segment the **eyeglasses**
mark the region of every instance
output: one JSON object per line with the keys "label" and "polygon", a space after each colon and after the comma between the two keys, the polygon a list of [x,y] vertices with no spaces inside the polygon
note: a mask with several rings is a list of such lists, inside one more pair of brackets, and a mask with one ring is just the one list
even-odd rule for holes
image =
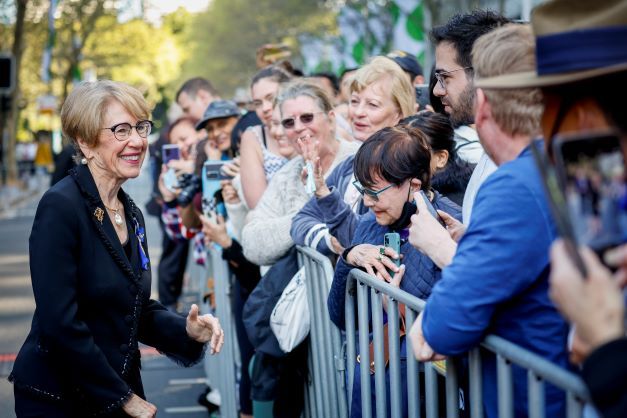
{"label": "eyeglasses", "polygon": [[[307,125],[313,122],[315,114],[324,113],[326,112],[312,112],[308,113],[304,113],[297,117],[303,125]],[[294,118],[286,118],[281,121],[281,125],[282,125],[284,129],[292,129],[295,127],[296,119]]]}
{"label": "eyeglasses", "polygon": [[113,132],[115,138],[119,141],[124,141],[130,138],[133,127],[141,138],[146,138],[150,133],[154,124],[149,120],[141,120],[134,126],[126,122],[117,124],[112,127],[108,128],[102,128],[102,130],[109,130]]}
{"label": "eyeglasses", "polygon": [[443,71],[437,70],[434,74],[435,77],[440,85],[442,89],[446,90],[446,86],[445,81],[449,74],[459,71],[464,70],[470,69],[474,68],[472,66],[468,66],[468,67],[459,68],[454,70],[448,71]]}
{"label": "eyeglasses", "polygon": [[379,195],[390,188],[394,186],[394,184],[391,184],[377,191],[363,187],[359,181],[357,180],[356,180],[352,182],[353,185],[362,196],[366,195],[373,199],[375,201],[379,201]]}

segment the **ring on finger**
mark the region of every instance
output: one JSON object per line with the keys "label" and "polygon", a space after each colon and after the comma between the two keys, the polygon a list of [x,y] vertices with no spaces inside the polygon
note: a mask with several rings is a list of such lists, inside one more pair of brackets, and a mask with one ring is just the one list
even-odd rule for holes
{"label": "ring on finger", "polygon": [[385,247],[380,247],[379,250],[380,255],[384,255],[385,253]]}
{"label": "ring on finger", "polygon": [[382,258],[380,254],[378,257],[377,255],[377,260],[380,261],[382,261]]}

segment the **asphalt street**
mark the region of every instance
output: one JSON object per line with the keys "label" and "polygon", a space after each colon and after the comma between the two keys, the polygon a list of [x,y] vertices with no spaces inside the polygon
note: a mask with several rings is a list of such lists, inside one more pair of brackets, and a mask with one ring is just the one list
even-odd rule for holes
{"label": "asphalt street", "polygon": [[[7,379],[11,369],[15,356],[29,331],[35,304],[30,283],[28,256],[28,239],[40,193],[9,211],[0,214],[0,418],[14,418],[13,388]],[[205,375],[202,364],[188,369],[181,368],[149,347],[142,349],[142,375],[148,400],[158,407],[158,417],[175,418],[205,418],[209,416],[206,409],[197,403],[198,396],[205,388]],[[153,297],[157,297],[156,292],[157,285],[156,268],[161,250],[161,232],[156,218],[146,215],[149,250],[153,267]],[[138,178],[128,182],[123,187],[142,209],[150,194],[151,181],[146,168]],[[185,303],[194,302],[194,296],[186,295]]]}

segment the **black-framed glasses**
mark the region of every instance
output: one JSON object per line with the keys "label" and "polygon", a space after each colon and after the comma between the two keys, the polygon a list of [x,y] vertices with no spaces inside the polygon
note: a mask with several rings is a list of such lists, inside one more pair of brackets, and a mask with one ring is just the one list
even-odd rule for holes
{"label": "black-framed glasses", "polygon": [[353,185],[362,196],[366,195],[373,199],[375,201],[379,201],[379,195],[390,188],[394,186],[394,184],[391,184],[379,190],[374,190],[363,187],[359,181],[360,180],[354,180],[352,183]]}
{"label": "black-framed glasses", "polygon": [[440,85],[442,89],[446,90],[446,86],[445,81],[449,74],[460,71],[465,70],[471,69],[474,67],[470,66],[467,66],[469,67],[464,67],[453,70],[447,71],[443,71],[439,70],[435,71],[434,75]]}
{"label": "black-framed glasses", "polygon": [[149,135],[154,125],[152,121],[148,120],[143,120],[138,122],[134,126],[130,124],[125,122],[117,124],[109,128],[102,128],[102,130],[109,130],[113,132],[115,138],[119,141],[124,141],[130,138],[133,127],[141,138],[145,138]]}
{"label": "black-framed glasses", "polygon": [[[313,122],[315,114],[324,113],[326,112],[309,112],[301,114],[297,117],[303,125],[307,125]],[[281,125],[282,125],[284,129],[294,129],[296,122],[296,118],[292,117],[293,118],[286,118],[281,121]]]}

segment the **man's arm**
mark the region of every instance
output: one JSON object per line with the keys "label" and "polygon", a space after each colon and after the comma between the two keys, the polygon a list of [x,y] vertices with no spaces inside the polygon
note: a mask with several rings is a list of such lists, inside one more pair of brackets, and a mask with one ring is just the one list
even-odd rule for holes
{"label": "man's arm", "polygon": [[436,284],[425,308],[422,325],[425,340],[438,354],[453,355],[464,353],[479,343],[485,334],[497,306],[528,288],[548,266],[548,251],[552,238],[552,225],[543,205],[537,199],[538,195],[530,190],[527,184],[509,175],[493,175],[482,187],[473,209],[473,218],[468,230],[461,240],[453,261],[443,272],[442,280]]}

